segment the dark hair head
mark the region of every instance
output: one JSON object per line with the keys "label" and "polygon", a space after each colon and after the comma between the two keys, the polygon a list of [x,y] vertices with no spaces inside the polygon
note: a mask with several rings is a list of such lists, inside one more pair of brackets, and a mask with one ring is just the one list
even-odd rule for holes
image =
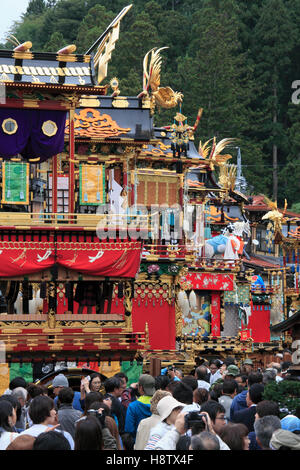
{"label": "dark hair head", "polygon": [[187,385],[192,388],[193,391],[198,388],[198,383],[196,378],[190,375],[186,375],[188,376],[184,376],[181,380],[181,383],[185,383]]}
{"label": "dark hair head", "polygon": [[220,437],[228,446],[232,450],[244,450],[244,438],[248,435],[249,431],[245,425],[241,423],[233,424],[235,423],[229,423],[224,426],[220,432]]}
{"label": "dark hair head", "polygon": [[249,396],[252,402],[252,403],[256,404],[262,401],[263,391],[264,393],[264,388],[263,384],[256,383],[251,386],[249,390]]}
{"label": "dark hair head", "polygon": [[29,408],[29,415],[34,425],[35,424],[40,424],[44,422],[50,415],[50,411],[55,407],[54,402],[50,397],[42,395],[37,395],[31,402]]}
{"label": "dark hair head", "polygon": [[72,404],[74,397],[74,392],[72,388],[70,387],[65,387],[59,390],[58,399],[60,403],[61,404]]}
{"label": "dark hair head", "polygon": [[85,402],[84,407],[85,405],[84,414],[85,416],[86,414],[86,412],[89,408],[92,403],[98,401],[96,402],[101,402],[103,401],[103,397],[102,393],[98,392],[91,392],[87,394],[85,398]]}
{"label": "dark hair head", "polygon": [[169,375],[162,375],[155,377],[155,389],[158,390],[166,390],[166,388],[170,382],[172,380],[167,376]]}
{"label": "dark hair head", "polygon": [[283,371],[285,371],[290,367],[292,363],[289,361],[286,361],[282,362],[281,366]]}
{"label": "dark hair head", "polygon": [[221,367],[221,363],[219,359],[213,359],[209,361],[209,366],[213,365],[211,364],[217,365],[215,366],[219,369]]}
{"label": "dark hair head", "polygon": [[198,389],[194,390],[193,396],[194,398],[194,402],[199,404],[200,405],[208,400],[209,396],[209,392],[205,389],[203,388],[196,388]]}
{"label": "dark hair head", "polygon": [[227,394],[230,395],[234,393],[234,391],[237,391],[238,389],[238,385],[236,381],[234,380],[226,380],[222,385],[222,390],[223,394]]}
{"label": "dark hair head", "polygon": [[228,356],[228,357],[224,359],[224,364],[228,367],[230,365],[236,365],[235,358],[231,356]]}
{"label": "dark hair head", "polygon": [[198,380],[206,380],[207,376],[207,369],[204,365],[197,367],[195,372]]}
{"label": "dark hair head", "polygon": [[48,388],[42,385],[36,384],[31,383],[33,384],[29,384],[27,388],[28,398],[31,399],[39,395],[48,395]]}
{"label": "dark hair head", "polygon": [[175,389],[179,382],[175,380],[171,379],[166,388],[166,390],[172,393],[173,394],[174,389]]}
{"label": "dark hair head", "polygon": [[62,432],[54,430],[55,431],[44,432],[38,435],[34,442],[33,446],[33,450],[38,450],[36,451],[43,450],[53,451],[60,450],[72,450],[69,442]]}
{"label": "dark hair head", "polygon": [[126,383],[128,383],[128,379],[129,380],[127,375],[123,372],[118,372],[120,373],[116,373],[115,376],[116,377],[120,379],[125,379]]}
{"label": "dark hair head", "polygon": [[13,395],[12,394],[8,395],[5,394],[0,397],[0,401],[5,400],[3,401],[8,401],[16,411],[17,419],[18,420],[20,419],[21,415],[21,407],[20,403],[17,398]]}
{"label": "dark hair head", "polygon": [[96,373],[92,373],[90,376],[90,385],[91,383],[93,380],[93,379],[98,378],[100,379],[100,382],[102,382],[101,375],[99,373],[95,372]]}
{"label": "dark hair head", "polygon": [[27,387],[27,383],[23,377],[15,377],[14,379],[10,381],[9,385],[9,389],[12,390],[18,387],[22,387],[26,389]]}
{"label": "dark hair head", "polygon": [[278,403],[268,400],[263,400],[258,403],[256,409],[256,413],[258,414],[259,418],[266,416],[274,415],[275,416],[280,417],[280,409]]}
{"label": "dark hair head", "polygon": [[103,450],[103,440],[102,431],[100,423],[96,417],[92,416],[89,416],[77,422],[75,430],[75,440],[74,438],[75,446],[75,450]]}
{"label": "dark hair head", "polygon": [[201,405],[201,412],[207,412],[211,420],[212,420],[214,423],[217,416],[217,414],[224,413],[225,415],[225,408],[218,402],[213,400],[209,400]]}
{"label": "dark hair head", "polygon": [[262,383],[263,379],[263,377],[262,373],[258,372],[250,372],[248,376],[248,386],[251,387],[251,385],[259,383]]}
{"label": "dark hair head", "polygon": [[115,377],[112,377],[105,380],[104,385],[106,393],[112,393],[115,389],[119,389],[121,386],[121,381],[119,378]]}
{"label": "dark hair head", "polygon": [[219,441],[215,435],[209,432],[205,431],[204,431],[191,437],[191,446],[192,450],[220,450],[220,445]]}
{"label": "dark hair head", "polygon": [[1,427],[6,431],[12,432],[12,428],[9,423],[9,419],[13,414],[13,408],[12,404],[8,401],[4,400],[0,400],[0,427]]}
{"label": "dark hair head", "polygon": [[192,404],[193,402],[193,392],[192,388],[184,383],[178,381],[176,386],[175,386],[172,394],[175,399],[182,403],[188,404]]}
{"label": "dark hair head", "polygon": [[209,392],[210,400],[213,400],[218,401],[218,400],[222,394],[223,384],[224,383],[214,383]]}

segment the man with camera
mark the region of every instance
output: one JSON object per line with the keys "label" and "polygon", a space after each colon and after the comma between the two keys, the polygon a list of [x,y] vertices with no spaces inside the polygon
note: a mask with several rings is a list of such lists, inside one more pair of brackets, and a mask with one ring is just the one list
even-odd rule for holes
{"label": "man with camera", "polygon": [[[203,447],[207,446],[206,450],[229,450],[229,448],[216,433],[212,422],[208,413],[206,412],[192,412],[187,413],[181,412],[177,415],[173,428],[167,431],[164,435],[155,445],[154,450],[176,450],[178,442],[182,436],[187,436],[186,448],[190,449],[192,436],[199,436],[203,432],[210,433],[206,437],[209,439],[200,439]],[[219,445],[216,444],[216,439],[217,439]],[[212,444],[213,440],[215,444]],[[195,446],[196,442],[194,442]]]}

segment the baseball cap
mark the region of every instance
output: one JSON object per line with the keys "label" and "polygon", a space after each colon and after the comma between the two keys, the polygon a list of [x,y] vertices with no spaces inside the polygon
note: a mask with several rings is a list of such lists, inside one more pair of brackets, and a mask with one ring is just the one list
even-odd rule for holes
{"label": "baseball cap", "polygon": [[249,359],[247,359],[242,363],[245,365],[253,365],[253,361],[252,360],[248,358]]}
{"label": "baseball cap", "polygon": [[227,371],[226,375],[230,375],[235,377],[240,374],[239,368],[235,365],[232,364],[227,367]]}
{"label": "baseball cap", "polygon": [[149,396],[153,396],[156,390],[155,389],[155,380],[151,375],[147,374],[142,374],[139,379],[138,382],[139,385],[143,388],[146,395]]}
{"label": "baseball cap", "polygon": [[62,374],[58,374],[53,380],[52,384],[52,388],[59,387],[69,387],[69,383],[68,380],[65,375],[61,373]]}
{"label": "baseball cap", "polygon": [[187,405],[178,401],[172,396],[166,396],[160,400],[157,405],[157,411],[163,422],[170,415],[174,409],[179,407],[183,408]]}
{"label": "baseball cap", "polygon": [[292,416],[287,416],[282,419],[281,420],[281,425],[282,429],[293,432],[296,431],[300,431],[300,419],[295,416],[294,416],[290,415]]}

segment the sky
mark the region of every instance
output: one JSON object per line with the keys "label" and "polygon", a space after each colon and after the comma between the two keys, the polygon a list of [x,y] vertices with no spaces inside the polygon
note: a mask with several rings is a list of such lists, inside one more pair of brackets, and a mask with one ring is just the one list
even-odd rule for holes
{"label": "sky", "polygon": [[14,21],[19,20],[21,16],[26,10],[30,0],[3,0],[0,2],[5,4],[0,16],[0,42],[5,42],[6,34],[12,25]]}

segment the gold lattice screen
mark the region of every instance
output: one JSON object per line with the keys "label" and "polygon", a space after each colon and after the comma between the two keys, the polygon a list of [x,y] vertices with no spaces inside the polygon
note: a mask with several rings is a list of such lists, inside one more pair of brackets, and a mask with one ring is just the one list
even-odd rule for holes
{"label": "gold lattice screen", "polygon": [[137,203],[145,206],[166,204],[170,206],[179,202],[180,176],[176,174],[172,175],[161,175],[156,173],[148,174],[138,172],[135,176],[138,182],[137,187]]}

